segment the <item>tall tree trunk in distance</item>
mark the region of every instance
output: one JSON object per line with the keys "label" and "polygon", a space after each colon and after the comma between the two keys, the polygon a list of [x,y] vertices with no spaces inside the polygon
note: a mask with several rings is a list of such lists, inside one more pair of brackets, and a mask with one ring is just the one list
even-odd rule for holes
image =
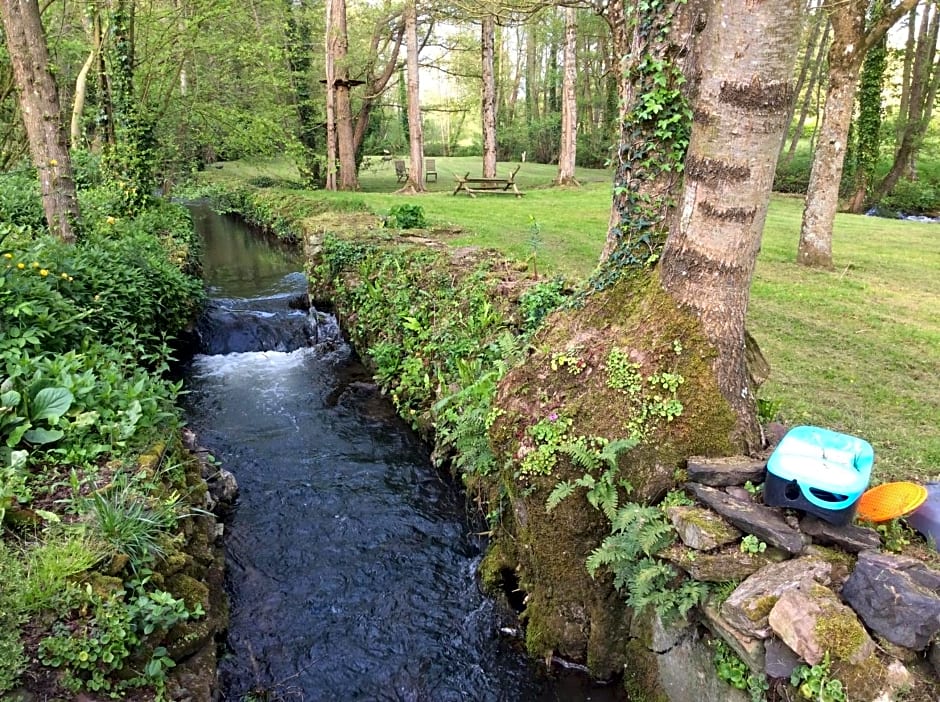
{"label": "tall tree trunk in distance", "polygon": [[76,78],[70,126],[70,143],[73,148],[81,147],[82,137],[82,117],[85,106],[88,76],[97,58],[98,48],[96,45],[90,52]]}
{"label": "tall tree trunk in distance", "polygon": [[[917,20],[919,7],[915,5],[910,11],[907,19],[908,29],[903,57],[901,80],[901,89],[897,120],[895,126],[895,152],[899,149],[903,133],[905,120],[908,110],[909,93],[911,84],[911,75],[917,39]],[[931,4],[931,0],[925,0],[925,9]]]}
{"label": "tall tree trunk in distance", "polygon": [[297,115],[297,138],[302,150],[302,162],[299,168],[302,179],[308,186],[321,187],[325,184],[322,179],[320,155],[317,134],[320,129],[316,123],[316,115],[310,89],[310,68],[312,53],[312,35],[309,21],[304,15],[305,10],[302,0],[287,0],[287,45],[285,49],[293,100]]}
{"label": "tall tree trunk in distance", "polygon": [[[880,153],[882,117],[882,96],[887,59],[887,42],[885,36],[868,51],[863,63],[858,94],[858,115],[856,121],[854,147],[854,189],[846,205],[846,211],[860,215],[868,206],[870,195],[874,181],[874,172]],[[869,9],[871,21],[877,20],[883,13],[884,7],[881,0],[875,0]]]}
{"label": "tall tree trunk in distance", "polygon": [[419,193],[425,191],[423,172],[423,130],[419,86],[419,63],[418,59],[419,47],[417,35],[417,15],[416,0],[407,0],[404,11],[405,31],[408,46],[407,65],[407,90],[410,157],[411,161],[408,172],[408,182],[399,192]]}
{"label": "tall tree trunk in distance", "polygon": [[481,35],[482,103],[483,163],[482,177],[495,177],[497,160],[496,129],[497,120],[496,109],[495,60],[495,19],[492,15],[488,14],[482,18]]}
{"label": "tall tree trunk in distance", "polygon": [[346,0],[332,0],[331,5],[334,16],[331,24],[333,36],[331,47],[334,66],[336,136],[338,144],[339,170],[339,178],[338,189],[344,191],[352,191],[359,190],[350,96],[351,89],[348,70],[348,41]]}
{"label": "tall tree trunk in distance", "polygon": [[833,42],[829,52],[829,82],[823,116],[812,166],[803,215],[796,262],[804,266],[824,268],[832,268],[832,233],[844,163],[847,141],[861,65],[868,50],[881,40],[898,19],[916,4],[917,0],[902,0],[866,31],[866,12],[869,0],[830,0],[827,4],[833,28]]}
{"label": "tall tree trunk in distance", "polygon": [[67,243],[73,243],[76,237],[75,230],[79,217],[79,209],[56,85],[49,67],[49,57],[37,0],[0,0],[0,7],[8,51],[14,72],[21,113],[28,137],[32,159],[40,179],[43,207],[47,223],[51,232]]}
{"label": "tall tree trunk in distance", "polygon": [[575,176],[577,141],[576,60],[577,21],[577,10],[573,7],[566,7],[565,14],[564,70],[560,153],[558,161],[559,168],[555,182],[559,185],[578,185]]}
{"label": "tall tree trunk in distance", "polygon": [[877,187],[874,199],[879,200],[890,192],[902,177],[914,175],[914,159],[926,133],[940,78],[940,68],[936,61],[938,33],[940,33],[940,13],[932,2],[926,6],[921,15],[921,26],[911,69],[909,89],[905,113],[899,115],[899,120],[904,123],[892,166]]}
{"label": "tall tree trunk in distance", "polygon": [[[376,76],[372,65],[367,73],[371,78],[367,82],[364,95],[356,117],[353,137],[357,161],[361,152],[370,121],[372,111],[377,101],[387,89],[393,75],[395,75],[404,34],[404,25],[399,21],[393,30],[390,38],[381,31],[382,27],[378,22],[373,33],[370,56],[377,59],[380,55],[384,57],[385,65],[382,71]],[[379,44],[382,39],[386,39],[392,46],[381,51]],[[383,25],[387,28],[387,22]]]}
{"label": "tall tree trunk in distance", "polygon": [[336,170],[337,166],[335,109],[336,103],[334,50],[335,32],[333,25],[334,12],[333,3],[339,0],[326,0],[325,52],[326,94],[326,124],[327,158],[325,180],[325,189],[332,191],[337,190]]}
{"label": "tall tree trunk in distance", "polygon": [[701,321],[706,335],[719,352],[712,365],[723,395],[737,412],[739,441],[751,450],[761,448],[755,395],[750,385],[745,356],[745,320],[751,283],[769,202],[777,157],[794,95],[793,66],[799,44],[791,39],[798,34],[803,0],[769,0],[757,3],[741,3],[736,0],[716,0],[701,39],[699,62],[701,77],[694,103],[694,119],[685,164],[685,182],[659,266],[662,286],[683,306],[692,310]]}
{"label": "tall tree trunk in distance", "polygon": [[[795,107],[813,67],[812,63],[820,32],[822,26],[828,22],[826,15],[819,7],[814,8],[808,8],[811,13],[809,31],[803,56],[800,62],[800,73],[794,91],[797,98],[793,103],[788,118],[788,125],[792,123],[795,113]],[[786,147],[786,132],[781,142],[781,155]],[[809,93],[810,87],[806,91]]]}
{"label": "tall tree trunk in distance", "polygon": [[539,58],[536,39],[536,22],[532,21],[526,27],[526,64],[525,89],[526,115],[527,125],[531,125],[539,119],[538,83],[539,67]]}
{"label": "tall tree trunk in distance", "polygon": [[804,126],[812,104],[817,101],[817,115],[818,113],[818,101],[815,95],[817,93],[819,76],[828,44],[831,26],[826,13],[819,11],[823,18],[824,28],[822,37],[818,44],[815,58],[813,62],[809,78],[805,87],[803,100],[801,101],[800,114],[792,136],[788,150],[783,161],[787,164],[794,156],[803,134]]}

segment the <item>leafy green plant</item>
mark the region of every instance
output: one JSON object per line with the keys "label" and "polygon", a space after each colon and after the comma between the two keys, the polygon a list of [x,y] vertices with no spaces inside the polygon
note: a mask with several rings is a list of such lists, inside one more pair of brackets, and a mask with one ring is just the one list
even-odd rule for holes
{"label": "leafy green plant", "polygon": [[420,205],[414,204],[402,204],[391,207],[389,211],[389,215],[386,221],[386,226],[404,229],[426,228],[429,225],[423,209]]}
{"label": "leafy green plant", "polygon": [[761,424],[766,424],[775,421],[779,418],[780,412],[783,406],[783,401],[778,399],[764,398],[757,398],[757,411],[758,419]]}
{"label": "leafy green plant", "polygon": [[899,519],[894,519],[876,525],[876,529],[881,536],[885,549],[897,553],[901,552],[905,546],[909,545],[916,536],[914,531]]}
{"label": "leafy green plant", "polygon": [[536,283],[527,289],[520,297],[519,304],[522,316],[522,327],[524,332],[531,332],[538,328],[546,316],[565,302],[567,298],[565,294],[565,284],[562,278],[556,278],[551,281],[545,281]]}
{"label": "leafy green plant", "polygon": [[122,668],[126,660],[151,633],[169,630],[178,623],[203,614],[199,606],[190,612],[182,601],[161,590],[146,590],[149,575],[145,574],[142,578],[128,583],[129,592],[103,597],[96,594],[88,584],[83,592],[83,608],[91,611],[91,618],[80,618],[68,625],[60,621],[53,624],[53,633],[42,641],[39,648],[40,660],[46,665],[64,670],[63,683],[72,691],[87,690],[105,692],[118,692],[127,687],[154,685],[160,690],[164,685],[166,671],[175,664],[162,646],[155,648],[144,668],[144,674],[119,682],[111,679],[111,673]]}
{"label": "leafy green plant", "polygon": [[802,698],[816,702],[844,702],[848,700],[843,684],[839,679],[831,677],[830,668],[831,664],[828,651],[820,663],[810,666],[804,664],[797,667],[791,675],[790,684],[797,688]]}
{"label": "leafy green plant", "polygon": [[663,509],[675,506],[692,506],[697,503],[691,498],[682,489],[675,489],[667,492],[659,506]]}
{"label": "leafy green plant", "polygon": [[748,534],[743,537],[739,547],[741,552],[752,555],[756,555],[766,551],[767,545],[765,542],[759,540],[758,537],[752,534]]}
{"label": "leafy green plant", "polygon": [[717,675],[723,681],[735,688],[749,693],[752,702],[763,702],[766,698],[766,692],[769,686],[765,676],[753,673],[749,668],[724,641],[717,640],[712,643],[715,650],[713,658]]}
{"label": "leafy green plant", "polygon": [[23,564],[14,551],[4,541],[0,539],[0,694],[13,689],[26,663],[20,636],[20,627],[24,620],[20,593],[26,574]]}
{"label": "leafy green plant", "polygon": [[534,216],[529,215],[529,236],[527,242],[530,249],[530,254],[527,260],[532,262],[532,277],[538,280],[538,256],[543,244],[543,240],[541,234],[541,226]]}

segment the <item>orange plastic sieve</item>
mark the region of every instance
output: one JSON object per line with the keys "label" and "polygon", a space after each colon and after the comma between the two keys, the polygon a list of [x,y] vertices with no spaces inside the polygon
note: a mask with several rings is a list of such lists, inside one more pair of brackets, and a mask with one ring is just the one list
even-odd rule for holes
{"label": "orange plastic sieve", "polygon": [[927,497],[927,489],[923,486],[910,482],[892,482],[879,485],[868,490],[859,498],[857,509],[857,516],[864,520],[878,523],[901,517],[912,512],[924,503]]}

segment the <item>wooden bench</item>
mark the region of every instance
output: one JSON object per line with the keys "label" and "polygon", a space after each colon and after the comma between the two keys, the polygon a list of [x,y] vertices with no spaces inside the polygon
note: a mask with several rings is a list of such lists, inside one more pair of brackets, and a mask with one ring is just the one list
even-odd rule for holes
{"label": "wooden bench", "polygon": [[474,197],[478,194],[484,193],[501,194],[512,194],[518,197],[522,197],[523,193],[519,191],[514,179],[521,166],[515,168],[508,178],[499,178],[471,177],[468,171],[463,177],[455,176],[457,185],[453,193],[455,195],[461,191],[465,191],[470,197]]}

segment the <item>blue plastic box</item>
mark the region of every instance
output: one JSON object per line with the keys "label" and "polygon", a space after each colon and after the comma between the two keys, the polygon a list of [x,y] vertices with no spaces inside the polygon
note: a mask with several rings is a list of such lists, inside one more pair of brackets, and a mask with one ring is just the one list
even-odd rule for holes
{"label": "blue plastic box", "polygon": [[768,460],[763,500],[768,505],[802,510],[836,525],[846,524],[854,518],[857,502],[869,485],[874,458],[874,451],[870,444],[862,439],[815,426],[800,426],[792,429],[784,436]]}

